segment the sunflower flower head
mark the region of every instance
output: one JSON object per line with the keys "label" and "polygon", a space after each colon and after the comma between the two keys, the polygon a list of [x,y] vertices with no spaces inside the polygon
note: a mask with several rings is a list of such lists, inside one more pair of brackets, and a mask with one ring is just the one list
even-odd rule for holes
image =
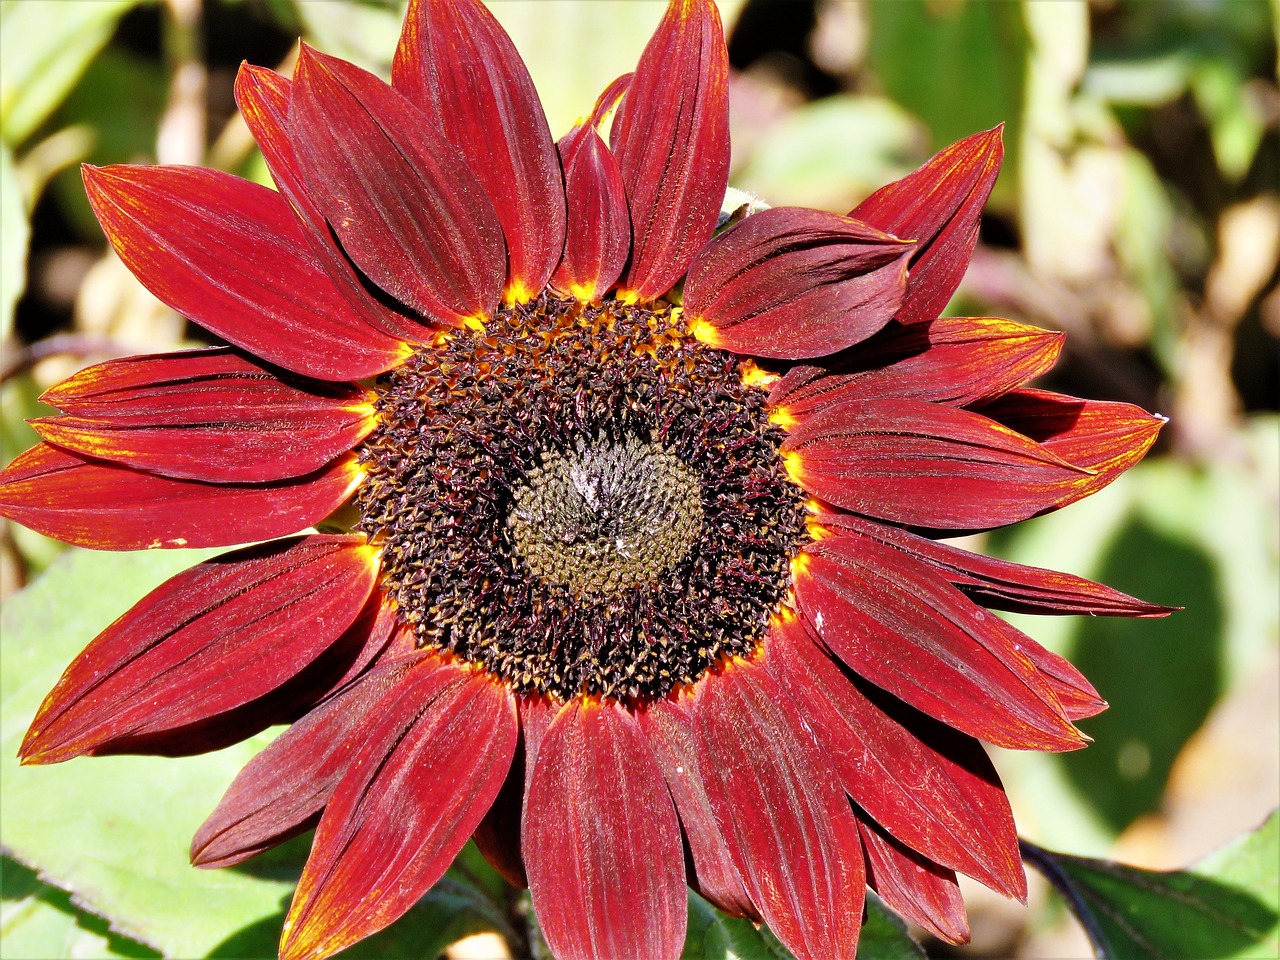
{"label": "sunflower flower head", "polygon": [[764,922],[797,957],[853,957],[868,885],[899,913],[953,943],[968,937],[957,871],[1017,899],[1027,892],[1009,805],[980,740],[1015,749],[1073,750],[1087,741],[1072,723],[1106,705],[1078,670],[987,610],[1149,616],[1168,611],[1076,577],[980,557],[943,541],[1058,509],[1103,487],[1144,455],[1163,421],[1129,405],[1080,400],[1025,386],[1055,363],[1062,337],[1003,319],[939,317],[965,271],[1002,154],[998,128],[961,141],[843,215],[791,207],[720,219],[729,166],[726,46],[712,0],[673,0],[635,70],[608,87],[582,123],[554,142],[525,67],[502,28],[477,0],[412,0],[390,83],[304,45],[293,79],[244,65],[236,98],[272,172],[275,191],[213,170],[182,167],[85,167],[86,191],[112,246],[145,287],[230,345],[113,361],[84,370],[45,394],[64,414],[34,422],[44,440],[0,474],[0,514],[69,543],[105,550],[251,545],[197,565],[155,590],[93,640],[44,702],[21,749],[29,764],[127,751],[181,756],[217,748],[284,722],[292,725],[245,768],[193,840],[191,861],[206,868],[236,864],[315,825],[315,839],[283,929],[282,958],[327,957],[393,922],[438,880],[470,837],[509,881],[526,886],[557,958],[677,958],[685,939],[687,885],[727,913]]}

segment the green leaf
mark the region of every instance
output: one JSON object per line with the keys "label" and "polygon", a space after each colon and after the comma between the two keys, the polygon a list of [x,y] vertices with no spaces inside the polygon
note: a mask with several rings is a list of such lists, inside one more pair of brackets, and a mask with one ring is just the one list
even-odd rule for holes
{"label": "green leaf", "polygon": [[0,7],[0,136],[7,145],[16,146],[28,137],[55,109],[111,35],[119,18],[140,0],[6,0]]}
{"label": "green leaf", "polygon": [[[107,920],[111,929],[170,957],[267,957],[275,954],[284,914],[309,844],[305,836],[236,868],[208,871],[189,867],[186,856],[190,837],[242,765],[270,739],[266,735],[216,753],[194,758],[126,757],[81,758],[49,767],[19,767],[15,758],[19,742],[39,703],[66,665],[93,636],[151,588],[211,552],[188,551],[112,554],[69,549],[32,585],[8,601],[0,617],[0,830],[7,854],[39,873],[41,880],[71,892],[77,905]],[[399,923],[349,951],[351,957],[434,957],[457,938],[482,930],[501,929],[504,919],[484,892],[452,873]]]}
{"label": "green leaf", "polygon": [[1163,960],[1171,957],[1224,958],[1272,958],[1280,955],[1277,922],[1280,906],[1276,880],[1280,862],[1280,815],[1273,813],[1257,831],[1240,838],[1186,871],[1152,872],[1115,862],[1070,856],[1036,849],[1027,861],[1038,868],[1041,856],[1048,861],[1046,876],[1066,895],[1073,910],[1084,920],[1102,960]]}
{"label": "green leaf", "polygon": [[8,340],[13,330],[14,309],[25,287],[28,250],[30,234],[29,218],[24,199],[14,171],[14,159],[9,146],[0,144],[0,343]]}

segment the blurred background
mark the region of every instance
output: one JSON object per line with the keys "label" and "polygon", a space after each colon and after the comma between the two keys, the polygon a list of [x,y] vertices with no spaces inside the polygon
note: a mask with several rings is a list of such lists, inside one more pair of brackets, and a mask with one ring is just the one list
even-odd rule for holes
{"label": "blurred background", "polygon": [[[1159,622],[1021,618],[1019,626],[1078,664],[1113,707],[1082,726],[1098,742],[1075,755],[996,755],[1024,834],[1047,847],[1161,868],[1185,865],[1258,824],[1280,799],[1280,577],[1277,558],[1280,535],[1280,99],[1276,57],[1280,2],[1264,0],[1095,0],[1088,2],[921,0],[721,0],[732,60],[733,185],[776,205],[799,204],[841,212],[958,137],[1004,122],[1007,159],[982,225],[982,242],[950,313],[1006,316],[1069,333],[1065,356],[1044,386],[1084,396],[1133,402],[1172,418],[1153,454],[1114,486],[1067,511],[967,544],[1018,561],[1068,570],[1185,610]],[[37,440],[23,419],[49,413],[36,402],[42,390],[92,361],[189,345],[208,338],[150,297],[107,250],[79,184],[79,162],[200,163],[270,182],[231,96],[241,60],[289,71],[298,38],[387,75],[403,8],[393,0],[10,0],[0,3],[0,277],[0,454],[5,462]],[[630,69],[664,8],[652,0],[501,0],[491,5],[530,65],[556,137],[565,132],[611,78]],[[1086,957],[1088,948],[1054,899],[1037,886],[1028,910],[968,888],[975,942],[962,950],[930,945],[931,956]],[[0,535],[0,592],[9,596],[39,575],[62,548],[11,524]]]}

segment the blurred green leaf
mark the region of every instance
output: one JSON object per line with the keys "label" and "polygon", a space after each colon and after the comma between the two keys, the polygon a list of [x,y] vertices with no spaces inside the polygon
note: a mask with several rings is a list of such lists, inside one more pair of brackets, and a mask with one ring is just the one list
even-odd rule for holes
{"label": "blurred green leaf", "polygon": [[1277,921],[1280,904],[1276,882],[1280,861],[1280,816],[1274,813],[1257,831],[1240,838],[1186,871],[1163,872],[1144,870],[1119,863],[1038,851],[1030,862],[1046,857],[1051,865],[1045,875],[1071,898],[1073,910],[1084,919],[1103,960],[1158,960],[1169,957],[1224,958],[1273,958],[1280,954]]}
{"label": "blurred green leaf", "polygon": [[50,115],[110,37],[119,18],[141,0],[6,0],[0,7],[0,135],[9,146],[19,145]]}
{"label": "blurred green leaf", "polygon": [[13,331],[14,309],[25,287],[27,259],[30,234],[29,219],[21,189],[15,176],[13,154],[8,146],[0,143],[0,344],[7,340]]}
{"label": "blurred green leaf", "polygon": [[389,79],[392,59],[400,33],[406,0],[294,0],[297,17],[303,28],[304,39],[324,52],[350,61]]}
{"label": "blurred green leaf", "polygon": [[[94,635],[152,587],[211,552],[185,551],[115,554],[70,549],[38,580],[6,603],[0,619],[0,824],[7,853],[73,895],[81,907],[108,920],[113,929],[170,957],[274,956],[284,914],[306,852],[306,837],[238,867],[214,872],[191,868],[186,860],[189,839],[241,766],[269,740],[269,734],[207,756],[190,758],[126,757],[83,758],[48,767],[18,767],[15,753],[28,722],[64,667]],[[433,957],[460,936],[501,925],[503,918],[485,895],[453,873],[399,923],[350,951],[351,957]]]}

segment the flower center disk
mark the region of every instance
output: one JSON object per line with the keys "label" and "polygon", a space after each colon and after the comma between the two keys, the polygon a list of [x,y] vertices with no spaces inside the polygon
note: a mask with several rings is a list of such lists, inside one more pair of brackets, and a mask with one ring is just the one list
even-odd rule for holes
{"label": "flower center disk", "polygon": [[598,307],[546,297],[500,311],[481,332],[458,331],[420,351],[379,381],[379,425],[361,451],[368,477],[358,498],[361,528],[381,547],[388,590],[422,646],[448,649],[506,681],[517,691],[567,699],[582,693],[631,700],[658,698],[697,679],[723,656],[750,654],[765,634],[769,616],[787,598],[790,560],[805,538],[803,495],[786,476],[777,453],[782,434],[769,423],[761,390],[743,384],[738,359],[689,337],[670,307],[649,309],[610,302]]}

